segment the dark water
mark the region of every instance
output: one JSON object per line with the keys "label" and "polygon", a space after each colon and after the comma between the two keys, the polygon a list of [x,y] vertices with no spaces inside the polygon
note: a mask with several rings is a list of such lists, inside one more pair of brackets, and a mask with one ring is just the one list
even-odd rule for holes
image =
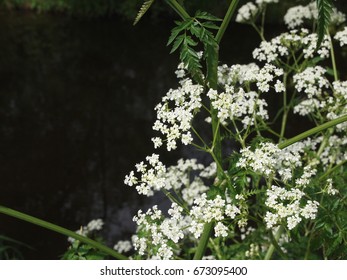
{"label": "dark water", "polygon": [[[1,193],[0,204],[16,209],[74,230],[96,218],[104,218],[106,226],[102,234],[111,247],[118,239],[130,237],[134,229],[131,218],[140,209],[152,201],[137,196],[136,192],[123,185],[124,176],[140,161],[153,152],[150,139],[153,135],[151,128],[154,118],[153,108],[170,87],[176,86],[174,71],[178,61],[176,55],[170,55],[166,43],[172,26],[171,21],[143,22],[135,27],[116,18],[89,20],[82,20],[53,15],[40,15],[24,12],[0,12],[0,189]],[[35,249],[21,249],[25,259],[57,259],[68,246],[65,237],[1,214],[0,219],[0,233],[28,244]],[[227,39],[222,45],[221,61],[228,63],[249,63],[251,50],[258,44],[256,34],[248,27],[238,26],[230,29],[229,34],[234,34],[234,39]],[[175,153],[164,154],[163,162],[174,163],[180,155],[188,155],[186,150],[179,150]]]}

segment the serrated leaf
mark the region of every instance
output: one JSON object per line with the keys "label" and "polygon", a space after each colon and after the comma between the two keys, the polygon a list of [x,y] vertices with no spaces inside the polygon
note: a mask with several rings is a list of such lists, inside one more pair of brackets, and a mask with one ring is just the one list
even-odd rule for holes
{"label": "serrated leaf", "polygon": [[214,16],[213,15],[208,13],[208,12],[201,11],[197,11],[195,15],[195,18],[207,20],[212,21],[221,21],[223,20],[219,18]]}
{"label": "serrated leaf", "polygon": [[201,24],[206,28],[218,30],[219,28],[220,27],[215,24],[211,22],[205,22]]}
{"label": "serrated leaf", "polygon": [[148,0],[144,2],[139,11],[134,21],[133,25],[136,25],[143,16],[148,10],[154,2],[156,0]]}
{"label": "serrated leaf", "polygon": [[170,54],[174,52],[179,48],[183,41],[185,36],[183,33],[182,35],[178,36],[174,42],[172,49],[171,48]]}
{"label": "serrated leaf", "polygon": [[184,30],[189,29],[194,20],[190,19],[186,21],[176,22],[177,26],[176,27],[172,29],[171,34],[168,41],[167,46],[171,44],[180,33]]}
{"label": "serrated leaf", "polygon": [[185,39],[181,45],[180,58],[181,60],[184,64],[194,80],[199,83],[202,84],[203,80],[202,77],[203,77],[201,69],[202,67],[199,60],[199,57],[194,49],[189,46],[187,42],[186,37]]}
{"label": "serrated leaf", "polygon": [[323,40],[325,34],[330,22],[333,4],[332,5],[332,0],[316,0],[318,10],[318,14],[317,31],[318,37],[317,47],[318,49]]}
{"label": "serrated leaf", "polygon": [[[198,43],[191,38],[190,36],[186,36],[185,39],[185,43],[190,46],[197,46]],[[196,52],[193,53],[196,54]]]}

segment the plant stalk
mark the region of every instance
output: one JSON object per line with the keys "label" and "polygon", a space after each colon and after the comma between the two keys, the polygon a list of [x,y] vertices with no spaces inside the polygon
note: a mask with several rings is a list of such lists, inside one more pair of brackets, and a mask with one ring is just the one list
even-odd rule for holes
{"label": "plant stalk", "polygon": [[279,144],[278,143],[278,148],[283,149],[312,135],[322,131],[331,127],[337,126],[336,125],[344,122],[347,121],[347,115],[345,115],[343,116],[330,121],[318,126],[304,132]]}
{"label": "plant stalk", "polygon": [[200,238],[195,254],[193,258],[195,260],[201,260],[204,255],[209,239],[210,236],[213,228],[213,223],[211,222],[204,225],[204,229],[201,237]]}
{"label": "plant stalk", "polygon": [[[275,249],[275,245],[273,244],[271,244],[267,251],[266,255],[265,256],[264,260],[270,260],[272,256]],[[278,228],[278,229],[274,237],[276,243],[277,243],[281,235],[282,234],[284,229],[282,225]]]}
{"label": "plant stalk", "polygon": [[230,4],[227,12],[219,29],[215,38],[218,44],[220,43],[223,36],[228,26],[235,11],[238,4],[239,0],[232,0]]}
{"label": "plant stalk", "polygon": [[184,20],[189,19],[190,17],[190,16],[182,6],[175,0],[165,0],[170,7]]}
{"label": "plant stalk", "polygon": [[[212,89],[217,90],[218,86],[218,72],[219,50],[219,45],[224,34],[228,26],[237,6],[239,0],[233,0],[230,4],[227,12],[219,29],[215,38],[217,43],[213,48],[210,52],[209,58],[207,56],[207,84],[211,90]],[[217,170],[217,177],[221,180],[224,176],[224,172],[222,168],[222,152],[221,139],[219,125],[219,121],[217,115],[217,111],[211,106],[212,132],[214,145],[212,153],[213,152],[218,167]],[[213,226],[213,222],[205,224],[203,232],[198,244],[196,252],[194,256],[194,260],[200,260],[204,255]]]}
{"label": "plant stalk", "polygon": [[0,205],[0,213],[16,218],[47,229],[73,238],[89,245],[117,259],[122,260],[126,260],[129,259],[125,256],[104,245],[101,244],[87,237],[78,234],[65,228],[37,218],[23,213],[6,207]]}

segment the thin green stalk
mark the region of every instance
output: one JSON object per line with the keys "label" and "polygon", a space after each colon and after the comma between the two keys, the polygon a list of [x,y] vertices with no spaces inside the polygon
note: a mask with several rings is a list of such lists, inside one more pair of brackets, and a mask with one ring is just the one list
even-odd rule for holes
{"label": "thin green stalk", "polygon": [[104,245],[101,244],[91,239],[81,235],[57,225],[51,223],[37,218],[23,213],[0,205],[0,213],[16,218],[47,229],[73,238],[89,245],[117,259],[121,260],[125,260],[129,259],[125,256]]}
{"label": "thin green stalk", "polygon": [[337,126],[336,125],[344,122],[347,121],[347,115],[345,115],[343,116],[330,121],[311,129],[304,132],[279,144],[278,147],[281,149],[283,149],[312,135],[322,131],[331,127]]}
{"label": "thin green stalk", "polygon": [[344,161],[343,161],[338,164],[332,168],[330,169],[319,178],[319,182],[320,181],[327,177],[328,176],[337,169],[347,163],[347,160],[346,160]]}
{"label": "thin green stalk", "polygon": [[184,20],[189,19],[190,17],[190,16],[182,6],[175,0],[165,0],[170,7]]}
{"label": "thin green stalk", "polygon": [[285,131],[287,120],[289,110],[287,102],[287,96],[286,85],[287,77],[288,76],[284,75],[283,81],[285,89],[283,95],[283,113],[281,129],[279,142],[280,141],[281,142],[284,138]]}
{"label": "thin green stalk", "polygon": [[339,77],[338,78],[338,73],[336,64],[334,48],[333,43],[329,32],[327,29],[327,34],[329,38],[330,46],[331,57],[333,70],[334,76],[334,80],[337,81],[338,81]]}
{"label": "thin green stalk", "polygon": [[273,242],[268,249],[266,254],[264,260],[270,260],[276,247],[278,241],[280,237],[283,232],[284,229],[282,225],[281,225],[277,231],[274,237],[274,242],[276,243],[274,246]]}
{"label": "thin green stalk", "polygon": [[266,41],[266,40],[262,32],[253,21],[250,25],[253,27],[258,34],[262,41]]}
{"label": "thin green stalk", "polygon": [[[219,29],[215,38],[217,44],[210,50],[211,54],[207,58],[207,83],[211,89],[217,89],[218,85],[218,66],[219,48],[219,44],[228,26],[237,6],[239,0],[232,0],[230,4],[227,12]],[[212,131],[213,139],[214,144],[212,153],[217,164],[222,162],[222,152],[220,131],[219,122],[216,110],[212,108],[211,104]],[[213,223],[206,223],[203,232],[198,244],[194,259],[202,259],[205,252],[210,235],[213,227]],[[217,178],[222,179],[224,176],[224,171],[220,166],[217,170]]]}
{"label": "thin green stalk", "polygon": [[223,36],[228,26],[235,11],[238,4],[239,0],[232,0],[232,2],[230,4],[227,12],[219,29],[215,38],[218,44],[220,43]]}
{"label": "thin green stalk", "polygon": [[210,235],[212,231],[213,226],[213,222],[211,222],[206,224],[205,224],[203,232],[201,237],[200,238],[195,254],[193,259],[196,260],[201,260],[204,255],[209,239]]}

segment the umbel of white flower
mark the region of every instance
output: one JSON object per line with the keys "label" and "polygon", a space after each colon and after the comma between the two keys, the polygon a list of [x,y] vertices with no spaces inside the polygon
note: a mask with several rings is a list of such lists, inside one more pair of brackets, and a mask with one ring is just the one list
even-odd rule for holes
{"label": "umbel of white flower", "polygon": [[191,122],[195,114],[201,107],[201,95],[203,91],[203,86],[194,84],[191,79],[185,79],[180,81],[181,87],[175,90],[170,89],[166,95],[162,98],[162,102],[155,107],[157,114],[157,119],[153,125],[153,129],[160,132],[163,136],[163,138],[155,137],[152,140],[156,148],[160,147],[165,140],[166,144],[168,152],[177,148],[177,140],[181,140],[184,145],[190,144],[193,140],[190,130],[191,128]]}

